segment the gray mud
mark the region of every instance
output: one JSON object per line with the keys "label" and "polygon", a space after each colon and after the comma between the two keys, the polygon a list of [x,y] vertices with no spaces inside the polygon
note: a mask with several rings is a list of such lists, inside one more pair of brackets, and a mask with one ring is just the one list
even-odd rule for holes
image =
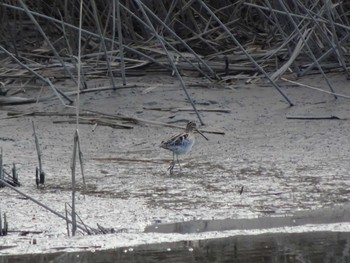
{"label": "gray mud", "polygon": [[[206,134],[209,142],[198,136],[192,153],[180,157],[182,172],[176,169],[173,175],[168,174],[167,169],[172,158],[172,153],[158,147],[161,141],[180,131],[175,129],[149,125],[136,125],[130,130],[115,129],[99,126],[93,131],[91,125],[80,125],[79,129],[85,162],[87,188],[85,200],[81,192],[78,196],[78,209],[86,224],[94,226],[97,222],[105,227],[124,228],[133,232],[140,232],[149,224],[213,219],[246,218],[261,216],[290,215],[296,211],[330,207],[347,203],[350,197],[349,164],[349,100],[340,98],[336,100],[331,96],[317,91],[281,83],[282,87],[296,106],[290,108],[272,86],[237,83],[228,87],[210,84],[196,79],[196,85],[190,85],[189,90],[198,107],[209,109],[215,108],[230,109],[231,113],[200,112],[206,125],[203,129],[223,131],[225,135]],[[0,120],[0,144],[4,152],[4,161],[8,170],[14,161],[19,169],[19,178],[22,183],[21,190],[64,213],[64,202],[70,202],[71,174],[70,170],[75,124],[55,123],[69,118],[68,117],[25,117]],[[130,84],[137,84],[143,87],[81,95],[81,108],[112,114],[121,113],[140,118],[174,123],[183,126],[190,120],[197,120],[196,115],[188,111],[159,111],[146,109],[151,107],[174,108],[190,108],[185,96],[176,79],[167,76],[155,77],[149,76],[142,79],[129,79]],[[47,236],[65,234],[65,224],[28,200],[21,198],[9,189],[0,189],[1,209],[7,213],[11,229],[44,231]],[[43,189],[36,189],[34,177],[37,160],[31,125],[31,120],[35,121],[42,149],[44,170],[47,174],[46,185]],[[57,100],[42,103],[1,108],[1,117],[6,117],[6,111],[13,110],[26,112],[41,111],[75,112],[73,109],[65,108]],[[344,76],[334,74],[329,76],[332,83],[336,85],[336,92],[349,96],[348,82]],[[336,116],[341,119],[323,120],[290,120],[285,116]],[[323,80],[318,76],[311,76],[301,82],[327,89]],[[26,92],[30,96],[38,96],[38,90]],[[89,87],[103,84],[92,80]],[[78,179],[79,186],[82,190],[82,180]],[[61,85],[69,86],[68,82]],[[32,220],[25,220],[29,216]]]}

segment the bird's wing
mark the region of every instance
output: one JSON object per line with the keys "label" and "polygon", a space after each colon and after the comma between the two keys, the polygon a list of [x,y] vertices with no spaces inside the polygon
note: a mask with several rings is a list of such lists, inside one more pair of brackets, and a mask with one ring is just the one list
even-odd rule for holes
{"label": "bird's wing", "polygon": [[171,145],[181,145],[184,140],[188,138],[188,134],[186,133],[182,133],[177,135],[176,135],[172,137],[168,140],[164,142],[161,143],[161,147]]}

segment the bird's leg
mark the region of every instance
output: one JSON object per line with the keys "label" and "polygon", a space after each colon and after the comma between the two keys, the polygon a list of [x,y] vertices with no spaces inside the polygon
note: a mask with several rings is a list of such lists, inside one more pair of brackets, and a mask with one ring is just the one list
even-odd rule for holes
{"label": "bird's leg", "polygon": [[177,159],[177,162],[180,168],[180,172],[182,170],[178,157],[178,155],[176,155]]}
{"label": "bird's leg", "polygon": [[171,164],[169,168],[168,169],[171,175],[173,170],[173,169],[175,165],[175,153],[173,153],[173,159]]}

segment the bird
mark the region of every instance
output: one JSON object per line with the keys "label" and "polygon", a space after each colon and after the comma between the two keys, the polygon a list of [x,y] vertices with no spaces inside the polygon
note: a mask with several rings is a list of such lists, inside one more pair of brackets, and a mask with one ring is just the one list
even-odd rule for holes
{"label": "bird", "polygon": [[181,166],[178,157],[178,155],[185,154],[191,151],[193,146],[195,142],[195,139],[194,132],[198,132],[200,134],[207,140],[210,140],[200,132],[197,128],[197,126],[195,122],[191,121],[186,124],[187,125],[185,129],[182,133],[176,135],[165,141],[162,141],[160,147],[173,152],[173,159],[171,164],[169,168],[168,169],[170,173],[171,174],[172,174],[175,164],[175,154],[176,156],[177,162],[179,166],[181,172]]}

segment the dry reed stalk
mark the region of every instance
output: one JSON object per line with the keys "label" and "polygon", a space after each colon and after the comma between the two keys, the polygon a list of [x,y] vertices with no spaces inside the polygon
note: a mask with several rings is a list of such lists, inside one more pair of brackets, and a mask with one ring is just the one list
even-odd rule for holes
{"label": "dry reed stalk", "polygon": [[[340,68],[350,75],[347,69],[349,63],[347,41],[350,29],[348,17],[349,6],[342,2],[332,3],[328,1],[294,1],[292,5],[287,0],[269,1],[203,1],[199,0],[185,1],[144,1],[132,2],[124,0],[85,1],[83,6],[84,20],[82,27],[82,55],[81,68],[86,76],[98,78],[107,74],[111,75],[120,74],[125,85],[127,75],[145,75],[148,70],[159,73],[175,71],[173,57],[179,57],[176,67],[180,73],[205,76],[209,79],[219,79],[224,75],[223,81],[233,79],[244,73],[254,75],[259,71],[266,78],[271,75],[273,80],[288,70],[298,76],[318,72],[322,74],[331,90],[332,86],[324,71]],[[53,82],[67,77],[66,67],[71,73],[71,77],[75,78],[76,62],[71,58],[76,56],[77,45],[76,36],[79,29],[77,25],[78,3],[65,1],[55,3],[54,9],[45,9],[39,0],[35,4],[28,2],[25,7],[22,1],[16,2],[5,0],[0,3],[1,20],[0,31],[5,38],[0,41],[1,46],[20,59],[21,63],[32,70],[30,75],[7,63],[0,70],[0,76],[15,80],[29,78],[34,72]],[[303,33],[311,30],[309,38],[300,45]],[[34,42],[26,41],[19,42],[17,31],[22,39],[34,39]],[[49,44],[48,48],[37,48],[45,42]],[[150,22],[141,19],[145,12]],[[271,85],[281,92],[276,84],[270,81]],[[3,25],[11,25],[11,31]],[[44,61],[49,59],[51,67]],[[139,67],[139,71],[129,69]],[[55,80],[47,78],[55,75]],[[87,56],[93,52],[96,56]],[[47,25],[41,21],[49,21]],[[139,65],[134,59],[141,61]],[[141,66],[147,65],[147,70]],[[248,55],[244,54],[243,47]]]}
{"label": "dry reed stalk", "polygon": [[76,81],[69,69],[66,66],[63,60],[47,36],[42,28],[32,14],[30,13],[28,8],[26,4],[21,0],[19,0],[19,2],[26,13],[37,29],[43,37],[44,38],[46,43],[48,44],[50,48],[53,52],[55,56],[60,62],[62,66],[73,81],[76,83]]}
{"label": "dry reed stalk", "polygon": [[116,85],[114,76],[112,70],[107,52],[107,49],[106,44],[104,38],[102,34],[101,26],[99,16],[98,18],[98,13],[95,0],[91,0],[92,10],[93,8],[93,13],[97,30],[100,37],[103,50],[106,60],[108,71],[111,81],[114,90],[116,90]]}
{"label": "dry reed stalk", "polygon": [[163,49],[166,53],[169,61],[184,91],[194,110],[199,120],[202,125],[204,124],[202,119],[195,106],[192,99],[189,94],[186,88],[185,82],[183,80],[175,64],[174,63],[173,59],[168,52],[163,41],[161,39],[155,29],[152,23],[147,15],[145,11],[144,6],[139,0],[135,0],[135,1],[142,12],[142,13],[148,24],[151,28],[154,34],[157,38]]}
{"label": "dry reed stalk", "polygon": [[[312,59],[315,63],[318,69],[323,76],[332,93],[334,94],[335,93],[331,84],[324,71],[319,63],[316,58],[313,51],[307,41],[303,38],[303,34],[295,21],[288,11],[288,9],[286,5],[283,0],[278,0],[282,8],[287,14],[287,16],[289,20],[294,27],[294,31],[295,29],[298,33],[300,38],[307,49],[308,53],[311,57]],[[338,98],[336,97],[338,96],[334,95],[335,98]]]}
{"label": "dry reed stalk", "polygon": [[230,36],[233,41],[243,52],[254,65],[258,68],[260,72],[264,74],[265,76],[270,82],[278,91],[289,104],[291,106],[295,105],[289,100],[289,99],[287,96],[280,88],[270,77],[264,69],[259,65],[256,62],[233,35],[225,26],[220,20],[209,8],[206,4],[200,1],[199,2],[203,8],[207,10],[215,19]]}

